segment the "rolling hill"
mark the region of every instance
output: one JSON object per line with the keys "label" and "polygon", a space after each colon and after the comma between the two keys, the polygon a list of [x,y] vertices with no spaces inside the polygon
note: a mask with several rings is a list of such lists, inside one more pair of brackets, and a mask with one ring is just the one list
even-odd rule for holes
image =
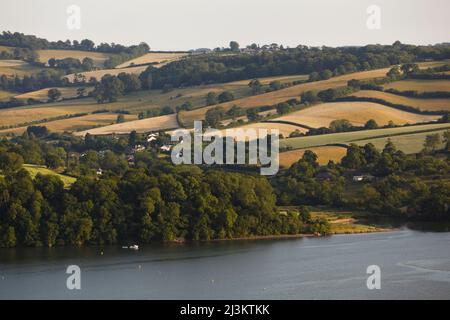
{"label": "rolling hill", "polygon": [[170,62],[177,60],[187,55],[189,53],[177,52],[150,52],[144,55],[124,62],[116,66],[116,68],[124,68],[129,67],[135,65],[154,64],[155,67],[159,67]]}
{"label": "rolling hill", "polygon": [[416,79],[410,80],[405,80],[397,81],[383,85],[384,89],[395,89],[401,91],[407,91],[409,90],[421,92],[440,91],[450,91],[450,80],[414,80]]}
{"label": "rolling hill", "polygon": [[[440,123],[438,124],[433,124],[409,126],[401,127],[359,131],[338,133],[318,135],[285,139],[280,141],[280,148],[289,147],[293,149],[305,149],[313,147],[341,144],[349,145],[351,143],[364,144],[365,141],[377,139],[397,138],[408,135],[420,133],[427,134],[444,131],[450,129],[450,123]],[[412,143],[412,145],[416,147],[416,142]],[[422,147],[423,141],[420,144]]]}
{"label": "rolling hill", "polygon": [[[226,90],[231,91],[237,98],[251,95],[251,90],[248,86],[248,81],[237,81],[228,83],[177,89],[169,92],[164,92],[160,90],[146,90],[132,93],[128,95],[121,97],[118,102],[99,104],[92,98],[85,98],[61,101],[56,102],[12,108],[0,109],[0,126],[5,125],[13,125],[26,122],[47,119],[63,115],[88,112],[89,113],[100,109],[115,110],[120,109],[129,111],[135,114],[152,109],[159,108],[163,106],[170,106],[174,108],[186,102],[190,102],[195,107],[200,107],[205,105],[205,99],[208,92],[214,92],[219,93]],[[304,75],[288,76],[262,78],[261,81],[264,85],[274,80],[278,80],[282,83],[303,79],[306,79]],[[45,100],[49,88],[39,90],[16,96],[19,98],[25,99],[30,97]],[[63,88],[63,96],[69,97],[76,94],[76,88]]]}
{"label": "rolling hill", "polygon": [[25,75],[33,75],[45,69],[43,68],[32,65],[27,62],[19,60],[0,60],[0,75],[13,76],[17,75],[21,77]]}
{"label": "rolling hill", "polygon": [[[37,100],[44,102],[48,100],[48,91],[53,88],[44,88],[46,89],[42,89],[18,95],[15,96],[16,99],[26,100],[31,98]],[[61,98],[64,99],[74,98],[77,97],[77,91],[78,87],[56,87],[61,93]],[[85,94],[86,94],[94,88],[86,88],[85,90]]]}
{"label": "rolling hill", "polygon": [[[204,119],[205,114],[208,110],[218,106],[222,106],[225,110],[230,108],[234,105],[237,105],[244,109],[261,106],[272,105],[283,102],[293,98],[298,98],[303,92],[311,90],[316,91],[346,86],[348,81],[352,79],[362,80],[375,78],[384,77],[391,68],[383,68],[374,70],[357,72],[331,78],[330,79],[300,84],[276,91],[247,97],[216,105],[183,113],[180,117],[181,121],[187,126],[191,126],[194,120],[200,120]],[[445,61],[435,61],[431,62],[419,63],[419,67],[423,68],[431,66],[435,66],[445,64]],[[433,92],[439,90],[438,86]]]}
{"label": "rolling hill", "polygon": [[281,167],[285,168],[289,167],[294,163],[298,161],[303,155],[306,150],[310,150],[314,152],[318,157],[318,161],[320,165],[325,165],[331,160],[337,163],[344,157],[347,151],[346,147],[332,146],[324,146],[320,147],[315,147],[304,149],[299,149],[283,152],[279,154],[279,162]]}
{"label": "rolling hill", "polygon": [[112,75],[117,75],[123,72],[126,73],[139,75],[141,73],[148,67],[146,66],[135,66],[137,67],[133,67],[118,69],[105,69],[90,71],[82,72],[75,74],[71,74],[64,76],[71,82],[75,81],[74,80],[76,75],[80,75],[85,78],[86,81],[88,81],[92,78],[95,78],[98,82],[102,77],[107,74]]}
{"label": "rolling hill", "polygon": [[380,77],[384,76],[390,70],[388,68],[359,72],[336,77],[326,80],[305,83],[293,86],[283,89],[267,93],[246,97],[217,105],[182,113],[182,121],[187,125],[191,125],[194,120],[199,120],[204,119],[204,115],[208,110],[218,106],[228,109],[235,105],[237,105],[244,109],[267,105],[271,105],[283,102],[296,97],[298,99],[303,92],[311,90],[321,90],[345,86],[348,80],[355,79],[366,79]]}
{"label": "rolling hill", "polygon": [[37,50],[38,58],[39,62],[47,64],[48,60],[52,58],[59,59],[69,58],[73,58],[77,59],[81,61],[86,57],[93,59],[95,66],[99,68],[103,68],[103,65],[106,60],[114,54],[109,54],[98,52],[93,52],[77,50],[55,50],[49,49],[51,50]]}
{"label": "rolling hill", "polygon": [[440,116],[421,115],[399,110],[376,103],[368,102],[333,102],[315,105],[289,114],[275,119],[272,121],[284,121],[303,125],[314,128],[323,127],[328,127],[333,120],[346,119],[356,126],[363,126],[368,120],[373,119],[381,126],[387,125],[389,121],[393,121],[396,125],[411,124],[438,120]]}
{"label": "rolling hill", "polygon": [[[117,119],[118,114],[112,113],[100,113],[98,114],[90,114],[82,116],[72,117],[64,119],[56,120],[51,120],[47,122],[36,124],[46,126],[50,131],[55,132],[65,132],[63,131],[72,132],[90,129],[90,128],[102,126],[107,126],[115,123]],[[26,131],[27,126],[13,128],[0,130],[0,135],[11,134],[19,135]],[[134,115],[124,115],[126,121],[135,120],[137,117]]]}
{"label": "rolling hill", "polygon": [[381,99],[394,104],[399,104],[416,108],[423,111],[450,111],[450,99],[432,98],[426,99],[414,98],[406,97],[385,92],[378,91],[372,90],[362,90],[351,94],[351,96],[357,97]]}
{"label": "rolling hill", "polygon": [[83,131],[75,133],[75,135],[82,136],[86,135],[88,133],[94,135],[123,134],[128,134],[132,131],[137,131],[135,132],[142,133],[152,131],[156,131],[174,129],[179,127],[175,114],[170,114],[172,115],[167,115],[140,120],[130,121],[123,123],[106,126]]}

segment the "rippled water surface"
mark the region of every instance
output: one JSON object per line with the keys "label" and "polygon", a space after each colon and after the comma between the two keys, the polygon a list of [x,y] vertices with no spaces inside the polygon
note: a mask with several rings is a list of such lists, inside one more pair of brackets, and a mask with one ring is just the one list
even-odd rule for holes
{"label": "rippled water surface", "polygon": [[[177,245],[152,245],[141,247],[139,251],[126,250],[119,247],[93,248],[36,248],[0,249],[0,299],[31,298],[52,299],[268,299],[450,299],[450,232],[425,232],[405,229],[394,232],[283,240],[238,241]],[[75,264],[81,267],[81,290],[70,290],[66,289],[66,266]],[[381,290],[368,290],[366,268],[370,265],[378,265],[381,269]]]}

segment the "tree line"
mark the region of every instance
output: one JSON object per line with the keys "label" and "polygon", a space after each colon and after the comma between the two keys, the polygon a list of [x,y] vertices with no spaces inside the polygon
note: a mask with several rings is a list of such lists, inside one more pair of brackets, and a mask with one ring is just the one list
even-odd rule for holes
{"label": "tree line", "polygon": [[312,47],[300,46],[292,48],[260,53],[255,55],[237,53],[232,55],[206,55],[174,62],[157,69],[150,66],[141,76],[144,89],[161,89],[166,86],[179,87],[239,80],[290,74],[309,74],[312,81],[326,79],[338,75],[359,71],[381,68],[396,64],[409,63],[426,59],[445,59],[450,57],[450,45],[421,46],[405,45],[397,42],[392,45],[369,45],[361,47],[341,47],[337,48],[323,47]]}
{"label": "tree line", "polygon": [[12,47],[16,47],[25,48],[33,50],[51,49],[60,50],[72,50],[93,51],[97,52],[121,54],[121,53],[130,54],[135,54],[138,52],[147,53],[151,48],[144,42],[142,42],[138,45],[125,46],[120,44],[110,43],[112,44],[105,43],[95,44],[95,42],[89,39],[84,39],[80,41],[76,40],[71,41],[69,40],[49,41],[46,39],[37,37],[33,35],[27,35],[17,32],[3,31],[0,35],[0,45]]}

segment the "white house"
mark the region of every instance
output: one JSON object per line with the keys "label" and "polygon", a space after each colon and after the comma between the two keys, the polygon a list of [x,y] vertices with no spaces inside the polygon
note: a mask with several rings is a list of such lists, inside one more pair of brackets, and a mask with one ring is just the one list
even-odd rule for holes
{"label": "white house", "polygon": [[145,146],[141,145],[136,145],[134,148],[134,152],[141,152],[145,150],[146,148]]}

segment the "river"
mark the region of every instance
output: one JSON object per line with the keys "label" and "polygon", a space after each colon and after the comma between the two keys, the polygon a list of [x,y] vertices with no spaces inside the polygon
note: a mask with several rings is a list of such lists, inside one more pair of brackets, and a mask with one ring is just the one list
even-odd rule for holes
{"label": "river", "polygon": [[[414,231],[405,227],[397,231],[367,234],[341,235],[328,237],[275,240],[232,241],[186,244],[158,244],[143,246],[137,252],[113,246],[103,248],[95,247],[73,248],[30,248],[0,249],[0,299],[7,299],[450,299],[450,233]],[[66,268],[70,265],[79,265],[81,272],[81,290],[68,290],[66,286]],[[368,290],[366,283],[368,276],[366,270],[369,265],[378,265],[381,271],[381,289]]]}

